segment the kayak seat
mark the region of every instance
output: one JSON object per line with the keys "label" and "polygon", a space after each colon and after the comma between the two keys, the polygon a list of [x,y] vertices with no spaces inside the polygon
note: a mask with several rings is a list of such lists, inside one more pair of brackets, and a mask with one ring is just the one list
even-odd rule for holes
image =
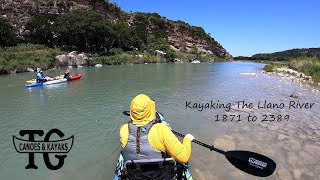
{"label": "kayak seat", "polygon": [[170,180],[170,179],[174,180],[178,179],[177,165],[176,161],[172,158],[164,158],[162,159],[153,159],[133,160],[129,160],[124,163],[124,167],[121,180],[122,179],[129,180],[144,180],[148,179],[153,180]]}

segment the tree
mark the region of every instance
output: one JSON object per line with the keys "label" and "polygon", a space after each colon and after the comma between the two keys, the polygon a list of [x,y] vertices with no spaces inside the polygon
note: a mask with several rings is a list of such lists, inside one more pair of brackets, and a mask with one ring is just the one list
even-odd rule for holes
{"label": "tree", "polygon": [[150,34],[147,39],[147,49],[152,53],[154,53],[155,50],[168,51],[170,49],[170,45],[167,43],[165,38],[161,38],[157,37],[153,34]]}
{"label": "tree", "polygon": [[125,22],[118,22],[113,25],[113,26],[115,33],[116,31],[117,37],[116,41],[114,45],[114,46],[122,49],[125,51],[133,50],[137,49],[141,50],[142,46],[147,43],[147,34],[144,29],[137,27],[129,27],[127,23]]}
{"label": "tree", "polygon": [[46,14],[48,15],[39,15],[32,17],[31,21],[27,24],[27,29],[31,32],[31,36],[38,42],[40,42],[44,43],[48,45],[52,45],[53,41],[53,28],[55,24],[56,19],[54,15]]}
{"label": "tree", "polygon": [[12,46],[16,44],[17,42],[17,38],[13,27],[8,23],[2,19],[0,17],[0,46]]}
{"label": "tree", "polygon": [[89,11],[73,11],[60,16],[57,20],[54,29],[58,39],[58,44],[66,47],[73,50],[76,49],[80,51],[105,54],[112,48],[114,43],[116,40],[116,34],[113,29],[111,24],[104,19],[101,15],[95,12]]}
{"label": "tree", "polygon": [[168,50],[164,56],[167,60],[172,61],[177,57],[176,53],[174,52],[176,51],[174,51],[170,49],[171,50]]}

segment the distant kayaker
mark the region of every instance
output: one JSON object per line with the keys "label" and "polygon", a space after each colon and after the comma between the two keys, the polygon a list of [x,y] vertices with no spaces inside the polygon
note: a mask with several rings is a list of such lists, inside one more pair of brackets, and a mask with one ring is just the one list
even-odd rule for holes
{"label": "distant kayaker", "polygon": [[70,69],[66,69],[64,76],[64,78],[71,78]]}
{"label": "distant kayaker", "polygon": [[54,79],[50,77],[45,77],[42,70],[39,68],[37,68],[37,70],[36,79],[37,83],[41,83],[52,80]]}
{"label": "distant kayaker", "polygon": [[[127,124],[122,125],[120,132],[120,141],[122,148],[122,154],[125,162],[128,161],[137,160],[141,161],[159,160],[160,164],[163,164],[163,158],[170,157],[181,163],[186,163],[190,158],[192,150],[191,149],[191,142],[194,138],[191,134],[187,134],[184,138],[182,144],[172,132],[167,125],[161,123],[157,123],[156,110],[154,101],[144,94],[140,94],[133,99],[130,106],[130,117],[131,121]],[[159,170],[148,171],[146,177],[138,168],[134,175],[143,178],[145,178],[154,173],[159,175]],[[161,169],[166,169],[164,173],[161,177],[172,177],[172,169],[163,168]]]}
{"label": "distant kayaker", "polygon": [[39,68],[37,68],[37,72],[36,77],[37,83],[42,83],[47,81],[47,80],[43,74],[43,71]]}

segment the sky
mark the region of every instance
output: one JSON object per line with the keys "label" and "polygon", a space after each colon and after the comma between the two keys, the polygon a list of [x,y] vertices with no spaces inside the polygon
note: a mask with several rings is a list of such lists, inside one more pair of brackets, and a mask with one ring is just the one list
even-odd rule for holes
{"label": "sky", "polygon": [[171,20],[181,20],[195,26],[200,26],[216,40],[230,53],[234,56],[249,56],[259,53],[269,53],[296,48],[303,48],[320,47],[320,0],[110,0],[110,2],[114,2],[118,4],[123,11],[130,12],[155,12]]}

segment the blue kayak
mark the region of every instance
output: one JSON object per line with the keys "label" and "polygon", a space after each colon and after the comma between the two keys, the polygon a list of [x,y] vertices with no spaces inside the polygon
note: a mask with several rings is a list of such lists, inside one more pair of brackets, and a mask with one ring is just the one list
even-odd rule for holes
{"label": "blue kayak", "polygon": [[29,84],[25,84],[26,87],[34,87],[45,86],[55,84],[63,83],[67,82],[67,79],[58,79],[56,80],[49,81],[42,83],[37,83]]}

